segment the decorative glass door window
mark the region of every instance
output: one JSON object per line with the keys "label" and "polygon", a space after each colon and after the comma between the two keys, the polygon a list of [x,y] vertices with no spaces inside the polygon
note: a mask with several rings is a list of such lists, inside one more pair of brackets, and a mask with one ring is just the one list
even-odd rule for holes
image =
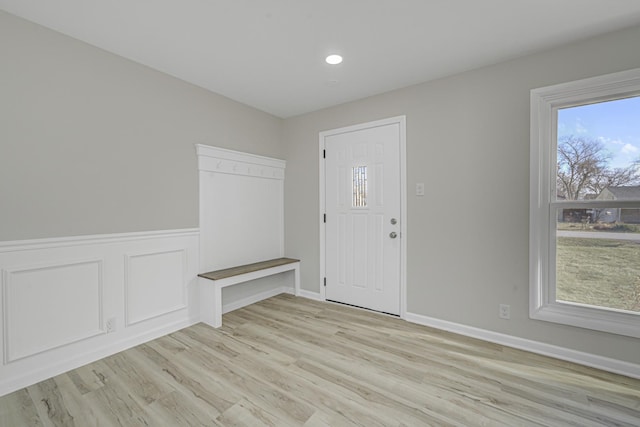
{"label": "decorative glass door window", "polygon": [[353,198],[352,203],[353,207],[367,207],[367,166],[357,166],[353,168]]}

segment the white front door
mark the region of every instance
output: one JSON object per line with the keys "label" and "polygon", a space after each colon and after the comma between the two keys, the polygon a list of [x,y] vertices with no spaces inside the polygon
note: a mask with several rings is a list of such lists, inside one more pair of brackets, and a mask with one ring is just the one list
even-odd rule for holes
{"label": "white front door", "polygon": [[326,213],[325,236],[325,249],[326,299],[354,305],[396,315],[400,315],[401,233],[400,122],[383,125],[375,125],[334,133],[324,133],[325,165],[325,205]]}

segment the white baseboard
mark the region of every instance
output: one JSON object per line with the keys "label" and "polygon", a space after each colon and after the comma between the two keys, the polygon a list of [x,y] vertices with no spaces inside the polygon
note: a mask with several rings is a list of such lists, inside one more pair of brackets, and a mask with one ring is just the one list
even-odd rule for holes
{"label": "white baseboard", "polygon": [[634,378],[640,379],[640,365],[588,353],[517,337],[451,322],[412,313],[407,313],[405,319],[410,322],[467,336],[502,345],[575,363]]}
{"label": "white baseboard", "polygon": [[224,304],[222,310],[223,314],[230,312],[272,297],[283,293],[294,294],[294,288],[288,287],[279,287],[256,294],[250,296],[227,304]]}
{"label": "white baseboard", "polygon": [[317,301],[326,301],[322,298],[320,293],[313,292],[301,289],[299,292],[298,296]]}
{"label": "white baseboard", "polygon": [[141,333],[116,342],[112,342],[93,351],[84,353],[73,357],[59,360],[35,370],[10,378],[6,380],[0,381],[0,397],[30,385],[61,374],[109,356],[182,329],[192,325],[198,323],[199,319],[195,319],[183,320]]}

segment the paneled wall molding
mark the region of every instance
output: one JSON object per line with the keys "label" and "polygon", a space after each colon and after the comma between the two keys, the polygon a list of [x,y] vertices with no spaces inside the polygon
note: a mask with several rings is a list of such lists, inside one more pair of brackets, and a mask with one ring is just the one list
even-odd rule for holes
{"label": "paneled wall molding", "polygon": [[129,326],[183,309],[187,307],[186,288],[188,281],[187,249],[178,249],[176,250],[143,252],[125,255],[125,326]]}
{"label": "paneled wall molding", "polygon": [[0,367],[0,396],[26,386],[198,322],[200,318],[196,282],[198,269],[199,229],[176,230],[31,240],[0,243],[0,352],[3,361]]}
{"label": "paneled wall molding", "polygon": [[[2,296],[4,365],[12,362],[96,336],[105,332],[103,326],[103,258],[89,260],[62,260],[58,262],[2,269]],[[85,301],[90,305],[81,310],[75,309],[72,299],[67,297],[66,293],[80,293],[89,294]],[[34,304],[39,306],[39,310],[24,310]],[[74,280],[80,275],[85,281]],[[63,310],[56,310],[57,306]]]}
{"label": "paneled wall molding", "polygon": [[196,145],[198,160],[198,166],[200,171],[214,172],[221,173],[239,175],[251,176],[270,179],[284,180],[284,174],[286,162],[283,160],[230,150],[204,145]]}

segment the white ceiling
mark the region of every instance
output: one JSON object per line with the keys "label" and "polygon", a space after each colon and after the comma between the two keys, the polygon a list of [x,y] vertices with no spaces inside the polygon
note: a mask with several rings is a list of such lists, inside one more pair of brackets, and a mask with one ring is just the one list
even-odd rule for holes
{"label": "white ceiling", "polygon": [[[490,64],[565,43],[640,23],[640,0],[0,0],[0,8],[11,13],[280,117],[288,117]],[[333,67],[324,63],[324,56],[335,52],[344,55],[344,63]]]}

